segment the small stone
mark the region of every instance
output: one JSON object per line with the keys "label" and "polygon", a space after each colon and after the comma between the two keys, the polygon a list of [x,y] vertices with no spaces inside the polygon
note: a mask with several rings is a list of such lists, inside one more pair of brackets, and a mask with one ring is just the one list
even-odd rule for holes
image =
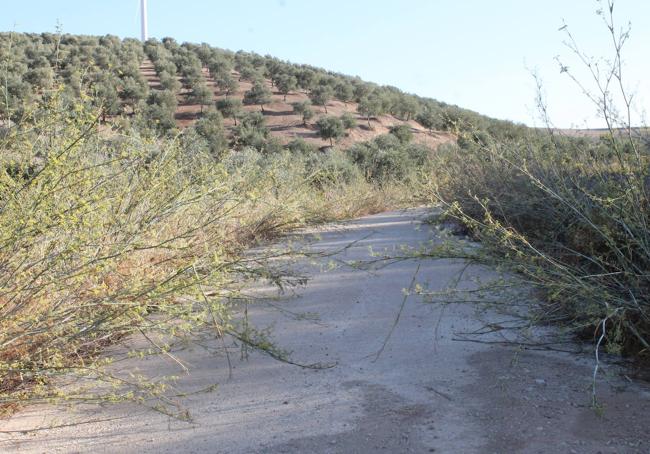
{"label": "small stone", "polygon": [[546,383],[547,382],[543,379],[535,379],[535,383],[539,385],[545,385]]}

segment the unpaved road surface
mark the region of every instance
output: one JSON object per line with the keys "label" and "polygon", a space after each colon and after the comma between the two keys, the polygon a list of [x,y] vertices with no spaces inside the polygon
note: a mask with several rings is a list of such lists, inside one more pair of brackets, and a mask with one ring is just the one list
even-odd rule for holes
{"label": "unpaved road surface", "polygon": [[[305,288],[274,303],[281,311],[262,305],[251,311],[254,322],[263,325],[273,324],[276,343],[293,351],[292,359],[299,362],[337,362],[336,367],[324,370],[307,370],[254,353],[244,362],[234,350],[234,372],[230,380],[224,356],[193,349],[180,354],[193,372],[180,380],[179,387],[188,391],[218,382],[218,391],[186,397],[185,401],[195,421],[190,425],[131,404],[70,409],[43,407],[28,408],[2,424],[0,452],[221,453],[511,453],[650,453],[650,387],[624,379],[609,366],[610,376],[598,380],[598,391],[605,412],[600,417],[589,405],[592,356],[524,350],[499,345],[453,341],[454,333],[473,330],[482,325],[471,306],[449,306],[442,312],[441,307],[421,302],[415,295],[408,298],[398,324],[381,357],[374,359],[391,327],[404,298],[402,290],[410,285],[419,262],[405,261],[371,272],[344,266],[325,272],[314,262],[303,265],[312,278]],[[433,238],[429,225],[419,222],[427,214],[421,210],[380,214],[324,228],[312,248],[332,251],[357,240],[363,239],[333,258],[346,261],[369,259],[369,246],[377,250],[405,245],[416,246]],[[446,260],[420,262],[417,281],[433,288],[444,288],[463,264]],[[153,358],[138,366],[164,373],[175,372],[173,363],[162,358]],[[299,314],[318,314],[318,320]]]}

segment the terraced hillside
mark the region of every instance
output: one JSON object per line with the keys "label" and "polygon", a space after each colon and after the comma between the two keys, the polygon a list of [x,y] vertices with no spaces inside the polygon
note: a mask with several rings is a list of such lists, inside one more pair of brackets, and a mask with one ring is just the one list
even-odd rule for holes
{"label": "terraced hillside", "polygon": [[[307,123],[303,122],[301,116],[294,113],[292,103],[309,102],[309,94],[307,90],[297,90],[284,96],[269,79],[264,79],[264,84],[272,93],[272,102],[265,106],[263,115],[272,135],[278,138],[285,144],[294,139],[300,138],[317,146],[325,146],[329,144],[327,140],[321,138],[315,125],[319,117],[327,115],[340,116],[346,113],[354,116],[358,124],[343,137],[337,144],[344,148],[354,143],[367,141],[380,135],[389,133],[391,126],[407,125],[413,134],[414,141],[433,147],[443,143],[453,142],[457,139],[454,134],[444,131],[428,130],[414,120],[402,120],[390,114],[384,114],[370,118],[369,122],[358,113],[359,103],[352,101],[343,103],[335,98],[327,103],[327,114],[324,106],[311,106],[315,113],[314,118]],[[202,106],[190,100],[191,89],[183,88],[177,94],[178,106],[175,112],[175,119],[179,127],[186,127],[196,122],[203,114]],[[231,74],[239,83],[239,88],[228,96],[218,88],[214,78],[207,68],[202,68],[202,74],[213,95],[214,102],[229,96],[243,100],[245,92],[251,89],[253,82],[242,80],[239,72],[232,70]],[[146,80],[151,90],[162,90],[161,84],[152,62],[146,58],[140,67],[141,73]],[[227,117],[223,123],[231,130],[235,125],[235,121]],[[260,111],[259,106],[243,106],[244,111]],[[182,81],[180,75],[177,80]]]}
{"label": "terraced hillside", "polygon": [[[152,39],[144,43],[128,38],[43,33],[39,34],[0,33],[0,51],[2,67],[0,78],[4,101],[0,106],[0,123],[20,122],[34,113],[41,101],[49,102],[54,92],[70,109],[82,102],[101,110],[101,122],[161,135],[174,134],[204,118],[198,128],[204,139],[209,128],[213,150],[256,148],[277,149],[295,139],[302,139],[313,148],[335,143],[341,149],[386,133],[394,126],[399,126],[418,143],[432,146],[456,140],[459,134],[481,130],[502,136],[520,135],[525,126],[493,119],[454,105],[404,92],[396,87],[383,86],[354,77],[307,65],[288,62],[274,57],[241,51],[233,52],[205,44],[179,43],[172,38]],[[345,132],[336,134],[332,141],[320,138],[317,122],[324,115],[344,120]],[[235,127],[237,120],[247,120],[250,126],[245,132]],[[214,105],[228,98],[229,107]],[[262,110],[262,118],[246,114]],[[264,98],[261,106],[255,96]]]}

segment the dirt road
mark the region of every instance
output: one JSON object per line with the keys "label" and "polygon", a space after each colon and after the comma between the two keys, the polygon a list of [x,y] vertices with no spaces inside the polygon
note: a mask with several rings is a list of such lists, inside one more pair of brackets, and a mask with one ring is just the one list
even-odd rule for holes
{"label": "dirt road", "polygon": [[[32,407],[1,423],[0,452],[301,453],[427,453],[557,452],[562,453],[650,453],[650,429],[647,422],[650,406],[650,387],[620,378],[617,373],[599,381],[598,387],[605,414],[599,416],[589,405],[593,357],[527,350],[451,340],[456,332],[473,330],[481,325],[470,306],[449,306],[441,313],[442,308],[422,303],[415,295],[407,298],[400,320],[381,357],[375,359],[404,299],[403,289],[409,287],[418,268],[418,261],[401,262],[373,272],[342,266],[324,273],[320,266],[332,258],[304,266],[312,278],[305,288],[274,303],[281,311],[261,303],[251,314],[258,325],[273,324],[276,343],[292,351],[292,359],[299,362],[336,362],[336,367],[324,370],[307,370],[255,353],[243,362],[235,351],[234,376],[229,380],[225,357],[200,350],[188,351],[181,355],[193,372],[180,380],[179,387],[190,390],[218,381],[218,391],[185,398],[195,422],[190,425],[132,405],[92,407],[73,410]],[[321,229],[315,249],[335,250],[356,240],[364,239],[334,258],[347,261],[368,259],[370,245],[374,250],[422,244],[433,236],[429,226],[420,222],[426,214],[421,210],[376,215]],[[444,288],[463,264],[446,260],[419,262],[417,281],[433,288]],[[162,357],[145,362],[145,368],[166,373],[174,371],[174,365]],[[30,428],[62,426],[29,432]],[[74,424],[92,419],[101,421]]]}

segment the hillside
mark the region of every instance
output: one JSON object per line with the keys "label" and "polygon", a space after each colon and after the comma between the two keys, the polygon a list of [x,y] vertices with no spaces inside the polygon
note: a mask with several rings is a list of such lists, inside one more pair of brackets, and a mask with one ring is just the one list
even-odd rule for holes
{"label": "hillside", "polygon": [[[357,113],[358,103],[353,101],[345,103],[338,100],[332,100],[327,103],[327,115],[323,106],[312,106],[317,115],[306,125],[293,111],[292,103],[309,101],[308,91],[302,90],[287,94],[286,100],[269,79],[264,79],[265,84],[273,94],[271,103],[265,106],[264,116],[271,135],[278,138],[285,144],[294,139],[300,138],[316,146],[325,146],[329,144],[327,140],[321,138],[314,124],[319,117],[326,115],[340,116],[346,113],[353,114],[358,125],[336,144],[345,148],[357,142],[365,142],[383,134],[388,134],[391,126],[408,125],[414,135],[413,140],[433,148],[440,144],[455,141],[455,135],[445,131],[429,131],[414,120],[401,120],[390,114],[379,115],[370,119],[371,128],[368,127],[366,119]],[[187,99],[190,89],[181,89],[177,95],[178,105],[174,116],[178,126],[182,128],[192,125],[202,116],[202,106]],[[145,60],[140,67],[141,71],[151,90],[162,90],[160,81],[150,60]],[[227,97],[216,85],[215,81],[207,69],[203,68],[202,72],[207,84],[210,88],[215,102]],[[238,90],[229,97],[243,100],[245,92],[251,89],[252,83],[241,79]],[[235,121],[227,117],[223,122],[231,131]],[[243,109],[249,112],[261,111],[258,106],[244,106]],[[242,76],[234,69],[231,73],[234,78],[238,79]]]}
{"label": "hillside", "polygon": [[[0,33],[0,47],[3,57],[2,83],[5,101],[0,107],[0,121],[20,122],[34,113],[39,101],[47,101],[55,91],[70,106],[79,102],[89,103],[101,111],[102,122],[119,120],[122,127],[128,125],[160,135],[185,129],[215,110],[215,102],[228,98],[239,104],[236,112],[224,115],[221,121],[209,116],[214,128],[223,128],[232,146],[243,147],[252,145],[236,137],[235,119],[243,119],[247,113],[263,110],[263,125],[255,125],[264,140],[275,137],[282,145],[298,138],[319,148],[330,142],[319,137],[316,123],[323,116],[351,115],[355,124],[346,126],[345,134],[336,136],[335,144],[344,149],[355,143],[366,141],[387,133],[392,126],[407,125],[415,142],[433,147],[454,140],[460,128],[512,127],[511,123],[497,121],[462,108],[403,92],[395,87],[382,86],[353,77],[252,53],[228,51],[204,44],[178,43],[170,38],[142,42],[108,35],[100,37],[75,35]],[[254,86],[269,94],[262,110],[257,103],[246,101]],[[292,103],[306,103],[311,117],[304,120],[294,112]]]}

